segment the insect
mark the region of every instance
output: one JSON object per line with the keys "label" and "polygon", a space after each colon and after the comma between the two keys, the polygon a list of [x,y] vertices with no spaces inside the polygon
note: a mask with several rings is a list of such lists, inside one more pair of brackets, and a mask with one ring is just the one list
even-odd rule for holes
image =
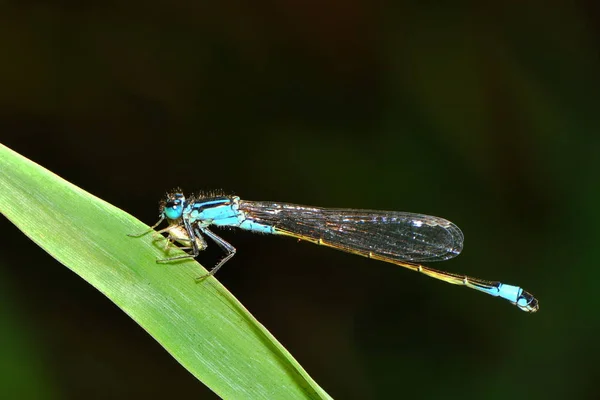
{"label": "insect", "polygon": [[164,221],[168,220],[169,226],[157,232],[169,234],[167,246],[177,241],[189,254],[157,261],[166,262],[188,258],[194,258],[208,246],[205,237],[212,239],[226,254],[208,274],[197,278],[198,282],[215,274],[236,252],[236,248],[210,230],[210,226],[233,227],[260,233],[288,236],[351,253],[398,265],[448,283],[465,286],[506,300],[526,312],[536,312],[539,307],[537,299],[520,287],[432,269],[420,263],[447,260],[458,255],[462,251],[464,236],[460,229],[450,221],[434,216],[405,212],[315,207],[276,202],[242,200],[236,196],[201,196],[186,198],[183,193],[176,191],[169,194],[160,206],[160,219],[151,229],[133,237],[139,237],[152,231]]}

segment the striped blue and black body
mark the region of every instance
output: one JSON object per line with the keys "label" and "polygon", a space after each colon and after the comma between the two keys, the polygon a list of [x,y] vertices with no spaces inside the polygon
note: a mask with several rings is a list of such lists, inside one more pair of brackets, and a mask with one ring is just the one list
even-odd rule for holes
{"label": "striped blue and black body", "polygon": [[443,261],[454,257],[462,251],[464,237],[459,228],[449,221],[438,217],[404,212],[311,207],[285,203],[241,200],[238,196],[206,196],[187,198],[181,193],[171,193],[160,205],[160,219],[153,229],[166,219],[170,226],[158,232],[169,232],[169,243],[175,241],[183,245],[182,249],[190,251],[188,255],[161,260],[167,262],[184,258],[195,258],[207,245],[204,237],[211,238],[227,255],[206,275],[197,279],[201,280],[212,275],[235,254],[236,249],[209,229],[212,226],[238,228],[258,233],[284,235],[398,265],[449,283],[466,286],[496,297],[504,298],[526,312],[538,311],[538,302],[531,294],[516,286],[474,278],[433,269],[419,264],[423,262]]}

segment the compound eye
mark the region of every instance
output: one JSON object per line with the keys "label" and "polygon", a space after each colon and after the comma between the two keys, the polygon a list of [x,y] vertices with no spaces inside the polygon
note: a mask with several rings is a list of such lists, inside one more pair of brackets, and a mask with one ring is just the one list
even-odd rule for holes
{"label": "compound eye", "polygon": [[177,219],[181,217],[183,212],[182,201],[180,200],[171,200],[166,203],[164,211],[165,215],[168,219]]}

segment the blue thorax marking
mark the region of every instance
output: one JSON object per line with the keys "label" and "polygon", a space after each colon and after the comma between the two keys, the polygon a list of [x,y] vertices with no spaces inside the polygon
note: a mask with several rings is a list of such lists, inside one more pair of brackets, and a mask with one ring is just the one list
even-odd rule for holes
{"label": "blue thorax marking", "polygon": [[200,200],[187,204],[183,212],[183,216],[191,223],[198,223],[205,226],[213,225],[237,227],[254,232],[267,233],[275,233],[273,227],[264,225],[253,221],[245,212],[239,210],[239,197],[234,196],[230,197],[220,197]]}
{"label": "blue thorax marking", "polygon": [[244,218],[243,214],[238,210],[239,198],[235,197],[222,197],[202,200],[191,203],[186,206],[183,215],[190,223],[198,223],[205,226],[211,225],[224,226],[238,226]]}
{"label": "blue thorax marking", "polygon": [[227,205],[233,203],[236,197],[229,197],[223,196],[221,197],[203,199],[199,201],[192,203],[192,208],[196,210],[201,210],[205,208],[209,208],[222,205]]}

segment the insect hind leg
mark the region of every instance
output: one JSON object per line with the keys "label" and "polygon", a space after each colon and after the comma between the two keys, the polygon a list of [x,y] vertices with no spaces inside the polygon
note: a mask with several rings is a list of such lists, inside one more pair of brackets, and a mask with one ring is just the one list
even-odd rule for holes
{"label": "insect hind leg", "polygon": [[212,239],[226,254],[225,257],[220,260],[215,267],[206,274],[196,278],[196,282],[200,282],[209,277],[214,275],[226,262],[234,256],[236,252],[236,248],[214,233],[205,227],[199,227],[201,233]]}

